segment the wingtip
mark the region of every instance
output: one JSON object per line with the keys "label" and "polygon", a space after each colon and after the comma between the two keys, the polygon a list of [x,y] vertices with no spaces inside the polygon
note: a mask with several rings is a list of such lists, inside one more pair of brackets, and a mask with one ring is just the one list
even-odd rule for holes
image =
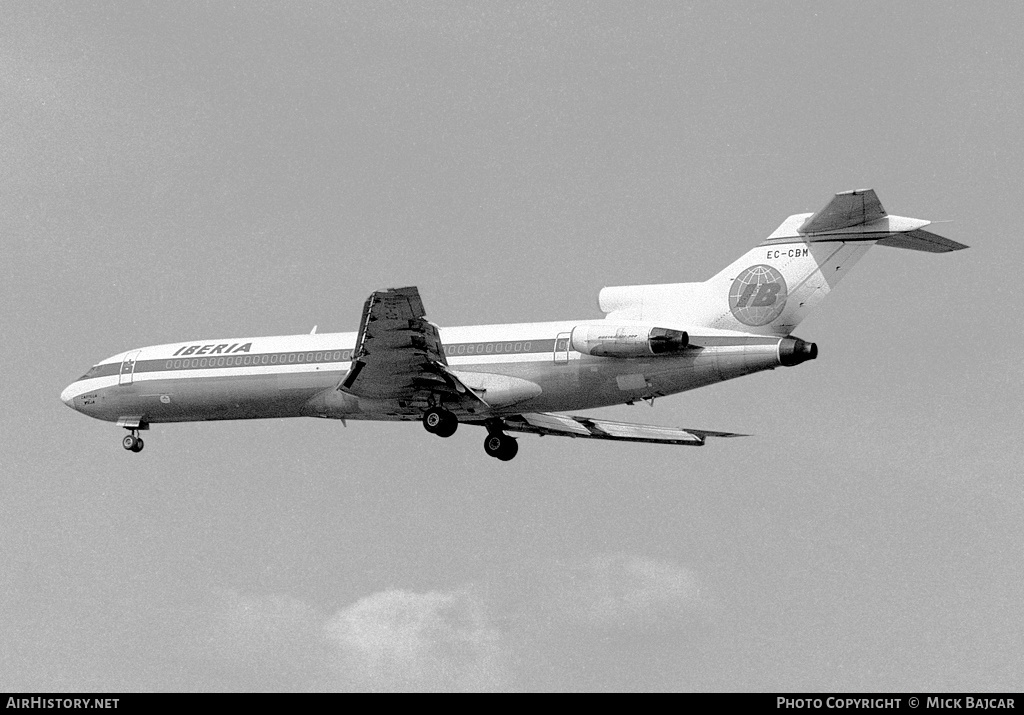
{"label": "wingtip", "polygon": [[700,437],[717,437],[721,438],[742,437],[749,437],[754,435],[741,433],[723,432],[695,429],[685,429],[683,430]]}

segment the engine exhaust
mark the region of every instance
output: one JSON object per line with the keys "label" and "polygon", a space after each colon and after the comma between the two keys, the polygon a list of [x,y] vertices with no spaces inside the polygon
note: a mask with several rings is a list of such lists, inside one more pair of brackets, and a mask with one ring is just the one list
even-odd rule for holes
{"label": "engine exhaust", "polygon": [[781,339],[779,345],[779,359],[782,366],[794,366],[802,363],[806,361],[816,359],[818,352],[816,344],[807,342],[797,338],[790,337]]}

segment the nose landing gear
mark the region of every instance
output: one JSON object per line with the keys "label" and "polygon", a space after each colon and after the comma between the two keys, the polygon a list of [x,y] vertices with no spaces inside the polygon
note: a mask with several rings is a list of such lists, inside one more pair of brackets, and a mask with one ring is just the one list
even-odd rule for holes
{"label": "nose landing gear", "polygon": [[135,453],[141,452],[144,447],[144,443],[142,439],[136,435],[135,430],[132,430],[131,434],[124,437],[122,441],[122,445],[124,449]]}
{"label": "nose landing gear", "polygon": [[144,442],[138,435],[139,430],[149,430],[149,424],[144,416],[134,415],[136,416],[123,416],[117,419],[117,426],[122,427],[130,432],[122,441],[122,445],[124,449],[136,453],[141,452],[144,446]]}
{"label": "nose landing gear", "polygon": [[423,423],[426,430],[441,437],[449,437],[455,433],[458,427],[458,419],[453,413],[440,407],[432,407],[425,412],[423,416]]}

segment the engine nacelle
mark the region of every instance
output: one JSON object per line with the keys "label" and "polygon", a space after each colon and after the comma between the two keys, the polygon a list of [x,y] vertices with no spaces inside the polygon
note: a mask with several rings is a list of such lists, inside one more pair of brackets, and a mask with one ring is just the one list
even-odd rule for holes
{"label": "engine nacelle", "polygon": [[684,331],[649,326],[592,324],[578,326],[573,329],[571,336],[571,345],[574,350],[591,356],[625,358],[672,354],[684,350],[688,344],[688,334]]}

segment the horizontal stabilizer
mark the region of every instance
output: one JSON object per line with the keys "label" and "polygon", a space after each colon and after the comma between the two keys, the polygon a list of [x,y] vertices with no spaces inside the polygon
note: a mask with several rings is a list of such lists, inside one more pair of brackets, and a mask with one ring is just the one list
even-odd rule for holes
{"label": "horizontal stabilizer", "polygon": [[935,253],[948,252],[963,249],[967,246],[924,230],[932,221],[887,214],[873,189],[837,193],[825,207],[813,214],[796,214],[789,217],[760,245],[764,246],[795,242],[812,243],[843,241],[874,241],[880,245]]}
{"label": "horizontal stabilizer", "polygon": [[877,221],[887,215],[873,189],[839,192],[828,204],[805,221],[797,231],[802,234],[810,234],[844,229]]}
{"label": "horizontal stabilizer", "polygon": [[937,253],[949,252],[968,248],[968,246],[924,230],[918,229],[906,233],[896,234],[878,241],[878,245]]}
{"label": "horizontal stabilizer", "polygon": [[608,440],[699,446],[703,446],[707,437],[741,437],[746,435],[735,433],[634,424],[577,416],[549,413],[530,413],[516,416],[503,418],[504,427],[507,431]]}

